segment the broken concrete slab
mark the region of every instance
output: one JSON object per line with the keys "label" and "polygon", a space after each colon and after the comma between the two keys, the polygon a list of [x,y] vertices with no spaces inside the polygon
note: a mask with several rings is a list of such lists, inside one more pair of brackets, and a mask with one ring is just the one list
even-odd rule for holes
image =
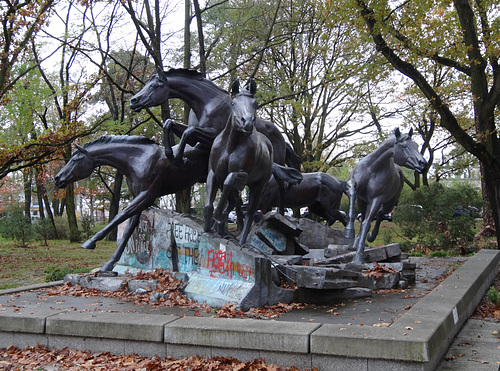
{"label": "broken concrete slab", "polygon": [[329,244],[326,249],[325,247],[324,253],[324,257],[328,258],[338,256],[338,255],[348,253],[350,245],[349,245]]}
{"label": "broken concrete slab", "polygon": [[298,238],[298,241],[302,244],[309,247],[309,249],[325,249],[330,244],[339,244],[352,245],[353,240],[346,239],[340,229],[330,227],[306,218],[299,218],[299,224],[303,231]]}
{"label": "broken concrete slab", "polygon": [[96,289],[102,291],[110,291],[112,292],[120,290],[124,288],[127,277],[96,277],[74,274],[67,274],[64,279],[65,282],[69,282],[73,285],[77,284],[83,287],[91,289]]}
{"label": "broken concrete slab", "polygon": [[271,212],[266,214],[263,219],[263,224],[268,224],[272,228],[276,229],[284,234],[289,237],[298,237],[303,231],[298,222],[296,218],[290,218],[275,212]]}

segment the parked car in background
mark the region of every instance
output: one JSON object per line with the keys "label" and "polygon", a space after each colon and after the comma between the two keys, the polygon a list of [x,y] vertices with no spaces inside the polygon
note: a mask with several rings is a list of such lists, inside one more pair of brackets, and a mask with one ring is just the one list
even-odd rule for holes
{"label": "parked car in background", "polygon": [[237,215],[235,211],[231,211],[228,215],[228,223],[234,224],[235,222],[236,224],[237,216]]}
{"label": "parked car in background", "polygon": [[[383,219],[383,220],[392,221],[393,221],[393,213],[394,211],[389,212],[391,213],[384,214]],[[360,222],[362,222],[364,218],[363,214],[361,213],[360,212],[357,216],[357,220]],[[376,220],[376,215],[372,220],[372,221]]]}

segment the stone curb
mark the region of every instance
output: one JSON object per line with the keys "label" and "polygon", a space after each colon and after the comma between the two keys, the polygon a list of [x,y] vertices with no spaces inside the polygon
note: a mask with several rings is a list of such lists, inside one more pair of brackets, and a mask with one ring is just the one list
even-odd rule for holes
{"label": "stone curb", "polygon": [[8,289],[0,290],[0,295],[4,295],[15,294],[15,293],[46,288],[63,285],[65,281],[61,280],[59,281],[55,281],[39,284],[30,285]]}
{"label": "stone curb", "polygon": [[148,315],[137,313],[77,312],[17,313],[13,310],[0,313],[0,347],[35,345],[55,346],[58,337],[64,341],[82,339],[71,343],[77,349],[97,349],[110,352],[114,345],[123,343],[117,352],[125,350],[148,356],[172,356],[178,358],[196,354],[202,356],[232,356],[244,361],[264,356],[266,361],[284,366],[330,370],[333,366],[361,369],[391,369],[434,370],[454,337],[468,318],[497,274],[500,260],[500,250],[481,250],[409,310],[389,327],[353,326],[244,319],[227,319],[196,317],[171,318],[160,315]]}

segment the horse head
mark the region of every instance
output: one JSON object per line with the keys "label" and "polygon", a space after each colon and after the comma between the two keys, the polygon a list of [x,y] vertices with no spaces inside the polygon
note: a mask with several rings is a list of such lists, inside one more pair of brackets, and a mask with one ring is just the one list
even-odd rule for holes
{"label": "horse head", "polygon": [[399,128],[395,128],[394,134],[396,138],[394,158],[395,163],[401,166],[404,166],[408,168],[416,171],[420,173],[425,169],[427,165],[426,161],[420,153],[418,149],[418,145],[411,138],[413,133],[413,129],[411,128],[408,134],[401,134]]}
{"label": "horse head", "polygon": [[236,129],[248,135],[252,133],[255,126],[257,107],[257,102],[254,97],[256,90],[256,83],[252,78],[250,80],[242,91],[240,91],[240,83],[238,78],[233,84],[231,91],[233,96],[232,109],[234,120],[234,125]]}
{"label": "horse head", "polygon": [[170,92],[166,75],[161,69],[158,69],[157,73],[153,75],[143,88],[130,99],[130,108],[134,111],[138,112],[142,109],[163,104],[169,99]]}
{"label": "horse head", "polygon": [[58,172],[54,179],[55,181],[55,185],[59,188],[64,188],[70,183],[83,179],[89,176],[92,172],[94,168],[93,160],[88,151],[84,148],[76,144],[75,145],[77,150],[73,154],[71,158],[67,164]]}

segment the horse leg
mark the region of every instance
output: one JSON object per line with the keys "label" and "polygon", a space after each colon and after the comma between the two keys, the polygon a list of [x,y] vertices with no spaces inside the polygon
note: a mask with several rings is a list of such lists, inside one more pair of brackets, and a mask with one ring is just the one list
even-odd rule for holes
{"label": "horse leg", "polygon": [[215,175],[213,170],[209,170],[207,177],[206,186],[206,199],[203,213],[204,215],[204,231],[209,232],[212,228],[214,222],[212,218],[213,218],[213,214],[214,210],[213,203],[219,186],[215,182]]}
{"label": "horse leg", "polygon": [[183,158],[186,145],[189,144],[193,146],[200,143],[210,149],[217,134],[214,130],[199,128],[200,127],[189,126],[183,133],[180,140],[177,151],[173,161],[176,166],[185,166],[187,161]]}
{"label": "horse leg", "polygon": [[365,243],[366,239],[371,227],[371,221],[374,215],[380,208],[380,204],[377,200],[373,200],[367,207],[365,217],[361,225],[359,234],[356,238],[354,244],[354,248],[356,249],[356,253],[353,262],[356,263],[364,263],[364,255]]}
{"label": "horse leg", "polygon": [[103,272],[111,271],[116,263],[120,259],[127,244],[135,229],[139,223],[140,219],[140,213],[134,215],[129,219],[129,223],[125,230],[125,231],[120,241],[120,243],[116,250],[110,259],[101,267],[100,271]]}
{"label": "horse leg", "polygon": [[346,227],[344,231],[344,237],[346,238],[353,239],[355,236],[354,222],[355,218],[355,211],[356,191],[354,181],[350,179],[347,183],[346,189],[346,193],[349,199],[349,208],[348,219]]}
{"label": "horse leg", "polygon": [[92,250],[96,248],[96,242],[101,240],[114,228],[124,221],[136,214],[140,214],[145,209],[153,204],[155,198],[151,196],[151,192],[143,191],[133,199],[129,205],[110,222],[102,229],[99,231],[92,237],[83,243],[81,247],[83,248]]}
{"label": "horse leg", "polygon": [[240,238],[240,246],[243,246],[246,242],[253,220],[254,215],[257,211],[262,193],[267,185],[267,180],[255,185],[249,189],[249,200],[248,205],[247,212],[245,216],[244,226]]}
{"label": "horse leg", "polygon": [[174,123],[171,119],[167,119],[164,124],[163,127],[163,141],[165,149],[165,156],[171,161],[173,161],[173,150],[170,141],[170,131]]}
{"label": "horse leg", "polygon": [[234,201],[234,197],[237,191],[241,191],[245,186],[248,179],[248,174],[245,172],[234,172],[227,175],[223,185],[222,192],[217,208],[214,213],[214,218],[217,223],[218,234],[223,238],[225,234],[225,223],[227,220],[227,215],[228,214],[224,215],[223,211],[226,204],[232,209],[235,203]]}
{"label": "horse leg", "polygon": [[376,238],[379,232],[379,228],[381,223],[383,219],[384,214],[382,210],[380,210],[377,215],[376,221],[373,230],[368,234],[367,239],[368,242],[373,242]]}

